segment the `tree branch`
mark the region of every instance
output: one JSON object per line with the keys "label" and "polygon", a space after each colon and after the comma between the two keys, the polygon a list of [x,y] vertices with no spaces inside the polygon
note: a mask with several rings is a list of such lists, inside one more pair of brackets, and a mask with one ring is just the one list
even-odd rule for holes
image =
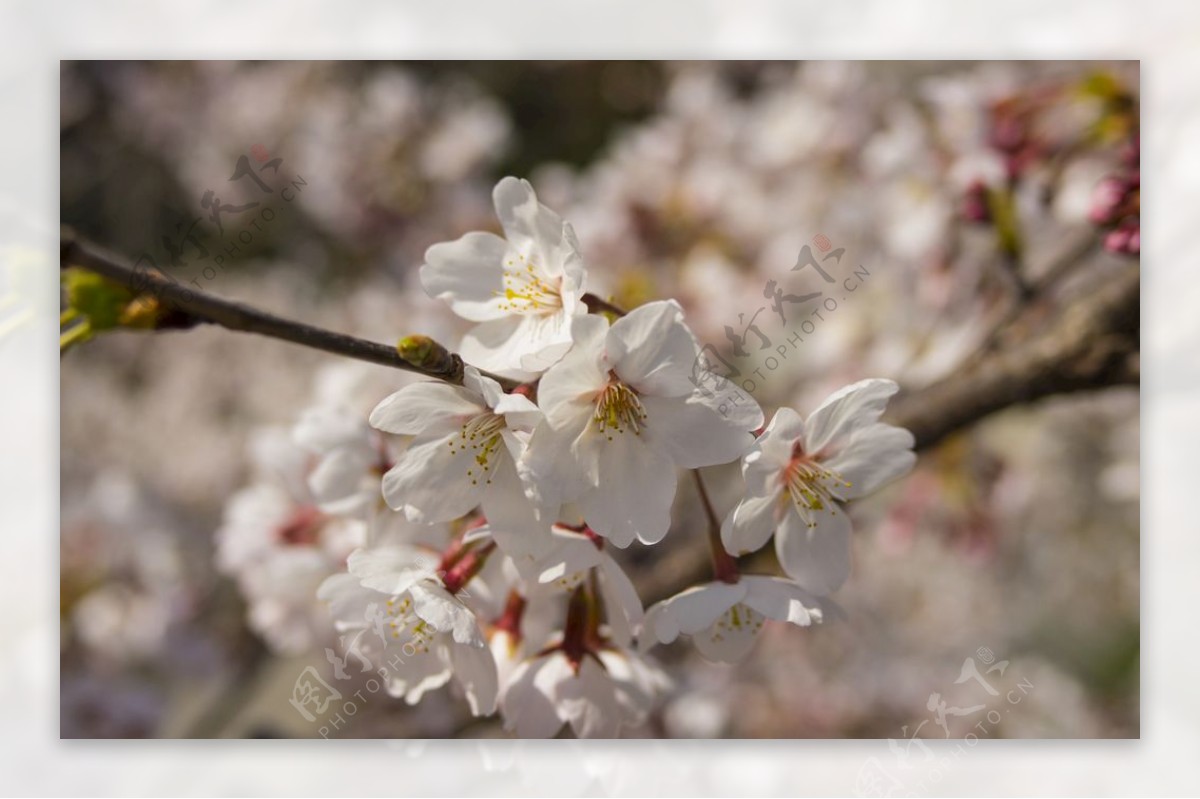
{"label": "tree branch", "polygon": [[[1064,309],[1057,324],[1007,351],[996,352],[977,360],[973,358],[943,379],[921,389],[905,391],[898,396],[885,420],[913,431],[916,451],[930,449],[948,436],[1000,410],[1055,395],[1122,385],[1138,385],[1140,378],[1138,361],[1139,335],[1140,269],[1135,264],[1110,277],[1095,291]],[[631,574],[647,605],[673,595],[708,578],[710,557],[702,546],[671,550],[647,568]]]}
{"label": "tree branch", "polygon": [[[450,353],[441,345],[426,339],[420,339],[421,346],[414,347],[407,359],[397,348],[330,331],[274,315],[244,304],[224,299],[175,281],[156,270],[129,266],[122,257],[77,237],[72,230],[64,227],[61,234],[60,267],[75,266],[98,274],[126,287],[136,294],[151,296],[179,314],[171,322],[172,327],[187,327],[197,323],[212,323],[231,330],[257,334],[355,359],[412,372],[456,384],[462,384],[463,362],[457,354]],[[515,389],[517,381],[484,372],[507,390]]]}
{"label": "tree branch", "polygon": [[887,420],[913,431],[918,450],[934,445],[952,433],[996,411],[1053,395],[1117,385],[1137,385],[1140,378],[1138,361],[1139,329],[1140,270],[1133,265],[1107,280],[1095,293],[1065,308],[1058,322],[1045,332],[1025,342],[997,352],[957,370],[941,380],[919,390],[903,392],[894,403]]}

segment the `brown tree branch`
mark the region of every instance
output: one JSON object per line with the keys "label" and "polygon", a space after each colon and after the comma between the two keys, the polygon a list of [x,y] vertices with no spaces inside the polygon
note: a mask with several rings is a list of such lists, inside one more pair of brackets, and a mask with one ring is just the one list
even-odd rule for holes
{"label": "brown tree branch", "polygon": [[934,445],[948,435],[996,411],[1053,395],[1117,385],[1136,385],[1138,381],[1140,270],[1133,265],[1112,277],[1090,295],[1066,307],[1055,325],[1029,340],[980,359],[919,390],[903,392],[894,403],[887,419],[913,432],[918,450]]}
{"label": "brown tree branch", "polygon": [[[449,352],[441,345],[426,339],[406,358],[397,347],[377,343],[330,331],[268,313],[244,304],[224,299],[173,280],[156,270],[129,266],[124,258],[79,238],[69,228],[63,228],[60,246],[60,267],[65,268],[72,266],[96,273],[126,287],[136,294],[153,297],[177,313],[172,321],[172,327],[185,327],[198,323],[212,323],[231,330],[257,334],[355,359],[412,372],[456,384],[462,384],[463,362],[459,356]],[[515,389],[517,381],[484,372],[507,390]]]}
{"label": "brown tree branch", "polygon": [[[1064,309],[1056,324],[1021,344],[977,359],[972,358],[941,380],[919,389],[901,392],[886,419],[913,432],[917,451],[931,448],[949,436],[1000,410],[1055,395],[1139,383],[1139,337],[1140,269],[1129,265],[1090,294]],[[710,556],[703,546],[680,547],[631,575],[647,605],[711,578]]]}

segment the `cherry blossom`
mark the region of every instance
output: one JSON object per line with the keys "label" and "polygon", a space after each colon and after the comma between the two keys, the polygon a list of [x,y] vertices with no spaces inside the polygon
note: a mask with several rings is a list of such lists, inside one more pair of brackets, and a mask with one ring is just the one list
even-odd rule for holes
{"label": "cherry blossom", "polygon": [[329,577],[318,591],[320,598],[328,603],[347,652],[368,660],[384,676],[388,693],[415,705],[427,691],[443,686],[453,677],[463,691],[475,716],[494,712],[498,687],[496,665],[475,615],[459,595],[469,580],[478,549],[463,553],[459,562],[439,574],[437,554],[417,547],[396,545],[355,551],[348,560],[348,572]]}
{"label": "cherry blossom", "polygon": [[469,232],[454,242],[435,244],[426,251],[426,262],[421,271],[421,280],[428,295],[445,300],[456,314],[479,324],[464,336],[459,351],[468,362],[482,369],[539,373],[561,358],[572,345],[571,321],[587,312],[583,299],[586,275],[573,229],[554,212],[539,202],[529,182],[508,176],[498,183],[493,194],[495,209],[505,233],[505,239],[488,232]]}
{"label": "cherry blossom", "polygon": [[506,728],[523,738],[548,738],[554,736],[566,723],[579,738],[615,738],[626,728],[642,724],[659,696],[670,687],[672,681],[660,667],[634,651],[604,647],[575,661],[563,649],[555,649],[520,664],[514,671],[504,694],[501,708]]}
{"label": "cherry blossom", "polygon": [[326,577],[340,570],[348,553],[365,542],[367,525],[363,518],[327,514],[321,510],[306,481],[312,461],[294,442],[288,430],[274,428],[261,431],[252,439],[252,454],[258,475],[256,481],[234,495],[228,503],[223,524],[216,532],[218,568],[236,578],[248,601],[249,624],[280,652],[295,653],[312,647],[328,635],[329,617],[316,599],[316,588]]}
{"label": "cherry blossom", "polygon": [[736,404],[719,393],[700,390],[691,379],[699,350],[696,340],[684,322],[681,307],[671,300],[643,305],[610,325],[599,315],[577,318],[572,329],[576,344],[565,358],[546,372],[539,384],[538,399],[546,420],[533,433],[522,466],[529,479],[531,493],[548,507],[574,501],[593,530],[623,548],[636,539],[648,544],[659,542],[668,531],[679,468],[696,468],[733,461],[752,445],[751,432],[763,424],[761,408],[746,394]]}
{"label": "cherry blossom", "polygon": [[914,463],[913,436],[908,431],[879,421],[889,399],[899,389],[892,380],[867,379],[843,388],[831,395],[805,421],[790,408],[780,408],[743,462],[746,495],[724,521],[720,535],[728,552],[738,555],[760,549],[774,533],[777,556],[786,573],[807,590],[823,596],[838,589],[849,576],[851,563],[851,525],[843,503],[863,496],[908,472]]}
{"label": "cherry blossom", "polygon": [[628,646],[643,617],[643,607],[634,586],[621,567],[605,549],[605,541],[585,526],[576,529],[557,523],[551,530],[553,543],[536,567],[538,583],[570,592],[595,574],[599,595],[605,609],[611,637],[622,646]]}
{"label": "cherry blossom", "polygon": [[639,639],[639,647],[644,650],[657,643],[668,644],[682,634],[690,636],[700,653],[710,661],[736,663],[747,655],[766,619],[787,622],[803,628],[823,621],[832,603],[811,594],[790,580],[765,576],[741,576],[735,583],[716,581],[692,587],[651,607],[646,614],[643,632]]}
{"label": "cherry blossom", "polygon": [[480,506],[499,542],[510,556],[531,551],[544,542],[535,507],[528,498],[514,462],[523,454],[529,434],[541,417],[541,412],[525,395],[504,393],[496,381],[468,366],[461,386],[430,382],[412,383],[382,401],[370,415],[371,426],[389,433],[416,436],[382,478],[383,496],[392,508],[403,511],[409,520],[422,523],[449,522]]}

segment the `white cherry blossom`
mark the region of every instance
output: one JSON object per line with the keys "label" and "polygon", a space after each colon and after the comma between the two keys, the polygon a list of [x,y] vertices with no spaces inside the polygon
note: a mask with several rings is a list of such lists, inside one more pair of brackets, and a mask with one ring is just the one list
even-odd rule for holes
{"label": "white cherry blossom", "polygon": [[593,530],[623,548],[636,538],[649,545],[660,541],[668,530],[677,481],[677,468],[698,468],[732,461],[752,445],[752,432],[762,425],[762,411],[753,399],[743,394],[738,402],[695,386],[692,376],[699,350],[696,340],[684,322],[681,308],[672,300],[643,305],[610,325],[597,314],[574,320],[575,346],[539,381],[538,398],[546,419],[533,433],[523,465],[533,494],[549,508],[574,500]]}
{"label": "white cherry blossom", "polygon": [[605,549],[605,541],[587,528],[577,530],[561,524],[551,527],[552,543],[548,552],[539,561],[536,568],[538,582],[568,592],[574,590],[594,573],[600,597],[604,607],[610,635],[619,646],[628,646],[643,617],[643,608],[634,585],[621,567]]}
{"label": "white cherry blossom", "polygon": [[808,592],[790,580],[776,577],[743,575],[734,583],[715,581],[692,587],[654,605],[647,611],[642,633],[639,637],[639,647],[644,650],[656,644],[669,644],[681,634],[690,636],[701,655],[712,662],[737,663],[747,655],[766,619],[776,620],[804,627],[823,621],[832,604]]}
{"label": "white cherry blossom", "polygon": [[427,691],[443,686],[453,677],[461,687],[475,716],[494,713],[498,688],[495,662],[473,612],[456,593],[463,588],[437,573],[439,563],[436,553],[410,546],[397,545],[354,551],[348,561],[348,572],[327,578],[317,594],[328,603],[347,652],[368,660],[385,679],[387,692],[415,705]]}
{"label": "white cherry blossom", "polygon": [[318,405],[305,410],[293,430],[297,444],[314,455],[316,461],[308,477],[308,487],[321,509],[327,513],[370,516],[382,503],[379,487],[380,477],[390,469],[396,456],[396,447],[380,433],[372,429],[363,418],[340,406]]}
{"label": "white cherry blossom", "polygon": [[579,738],[616,738],[623,729],[642,724],[660,695],[670,687],[671,681],[658,665],[636,652],[612,647],[605,647],[574,657],[562,648],[553,648],[518,665],[510,678],[500,706],[506,728],[522,738],[548,738],[554,736],[566,723]]}
{"label": "white cherry blossom", "polygon": [[316,600],[315,591],[320,582],[343,567],[346,556],[365,541],[368,526],[362,518],[333,515],[322,511],[307,485],[312,458],[292,441],[289,431],[270,427],[252,438],[251,452],[257,480],[234,495],[227,504],[223,523],[216,533],[218,568],[236,579],[247,600],[249,625],[275,650],[287,653],[303,652],[327,637],[329,619],[325,608]]}
{"label": "white cherry blossom", "polygon": [[889,399],[898,389],[891,380],[867,379],[843,388],[831,395],[805,420],[788,407],[779,410],[742,463],[746,494],[722,524],[721,538],[728,552],[737,555],[760,549],[774,533],[778,558],[785,572],[807,590],[823,595],[836,591],[849,576],[851,565],[851,524],[842,503],[870,493],[909,471],[915,461],[911,432],[879,421]]}
{"label": "white cherry blossom", "polygon": [[517,393],[504,393],[496,381],[480,375],[472,366],[466,368],[462,387],[436,382],[413,383],[383,400],[370,415],[370,425],[388,433],[416,436],[382,479],[383,496],[392,508],[403,511],[409,520],[424,523],[453,521],[480,506],[498,543],[511,556],[521,555],[545,543],[534,506],[528,498],[515,464],[525,448],[529,433],[542,416],[539,410],[527,397]]}
{"label": "white cherry blossom", "polygon": [[555,212],[540,204],[529,182],[508,176],[499,182],[492,195],[505,238],[486,232],[471,232],[452,242],[435,244],[426,251],[426,262],[421,269],[421,280],[428,295],[445,300],[458,316],[480,323],[464,336],[459,351],[466,361],[484,370],[539,373],[561,358],[571,346],[571,320],[588,312],[583,302],[586,274],[573,230]]}

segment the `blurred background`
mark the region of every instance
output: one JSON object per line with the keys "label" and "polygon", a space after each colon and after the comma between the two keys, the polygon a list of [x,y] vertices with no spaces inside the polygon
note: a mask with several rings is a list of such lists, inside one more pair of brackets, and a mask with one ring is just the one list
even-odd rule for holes
{"label": "blurred background", "polygon": [[[504,174],[522,175],[578,232],[593,291],[628,307],[657,298],[679,298],[696,333],[754,381],[753,393],[769,413],[782,404],[808,412],[831,390],[863,376],[889,377],[914,390],[949,373],[991,341],[991,332],[1032,286],[1045,287],[1031,325],[1048,322],[1137,256],[1138,78],[1136,63],[965,63],[190,63],[63,62],[61,76],[61,220],[97,242],[203,289],[313,324],[383,342],[420,332],[452,344],[463,327],[415,281],[425,247],[471,230],[496,228],[489,191]],[[837,596],[847,620],[812,630],[766,628],[752,656],[737,669],[703,663],[686,644],[658,650],[678,685],[641,735],[682,737],[883,737],[920,759],[909,737],[961,738],[982,722],[987,737],[1127,737],[1139,735],[1139,392],[1127,385],[1009,408],[925,450],[914,474],[856,509],[855,574]],[[244,586],[217,567],[214,538],[230,498],[262,470],[251,445],[267,430],[289,428],[329,385],[331,357],[266,339],[202,328],[178,333],[111,332],[72,348],[61,360],[61,733],[63,737],[312,736],[319,732],[288,704],[296,677],[308,666],[328,672],[319,625],[300,643],[273,641],[251,614]],[[441,691],[414,708],[377,696],[332,735],[398,737],[502,734],[492,721],[465,725],[460,701]],[[792,271],[806,245],[827,271],[856,289],[808,330],[789,303],[781,321],[769,293],[823,290],[817,269]],[[703,546],[702,517],[682,490],[674,530],[662,549]],[[648,605],[677,563],[627,553]],[[371,368],[360,389],[367,409],[406,378]],[[720,513],[736,502],[736,481],[713,480]],[[786,362],[771,368],[766,347],[803,338]],[[963,676],[970,659],[996,694]]]}

